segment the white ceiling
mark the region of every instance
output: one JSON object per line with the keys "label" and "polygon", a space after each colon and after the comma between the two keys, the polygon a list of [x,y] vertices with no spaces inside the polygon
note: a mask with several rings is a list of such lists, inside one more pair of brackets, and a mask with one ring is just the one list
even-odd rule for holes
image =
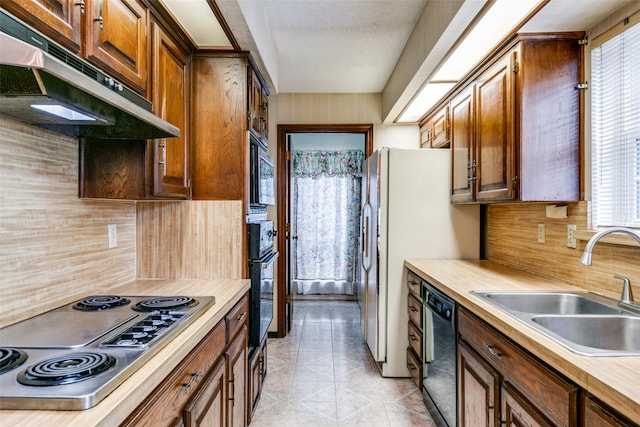
{"label": "white ceiling", "polygon": [[[250,51],[258,63],[273,93],[379,93],[383,91],[409,37],[420,17],[427,2],[439,2],[483,4],[488,0],[215,0],[241,48]],[[526,32],[587,30],[593,27],[616,10],[630,5],[640,6],[639,0],[552,0],[521,29]],[[174,13],[188,32],[196,26],[193,18],[181,17]],[[183,0],[162,0],[170,6],[171,1],[184,7]],[[201,47],[211,43],[206,40],[197,42]],[[430,70],[420,70],[420,75],[428,75]],[[206,0],[187,0],[191,2],[206,2]],[[457,28],[460,35],[465,28]]]}

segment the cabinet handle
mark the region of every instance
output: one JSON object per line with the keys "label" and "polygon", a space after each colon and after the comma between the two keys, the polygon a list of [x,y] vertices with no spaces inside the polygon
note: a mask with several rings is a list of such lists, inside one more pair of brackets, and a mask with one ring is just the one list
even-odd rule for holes
{"label": "cabinet handle", "polygon": [[84,15],[85,13],[85,2],[86,1],[82,0],[74,4],[77,6],[80,6],[81,15]]}
{"label": "cabinet handle", "polygon": [[183,383],[182,386],[184,390],[188,390],[192,385],[195,380],[200,376],[200,371],[191,374],[191,375],[188,383]]}
{"label": "cabinet handle", "polygon": [[491,345],[485,344],[485,347],[489,353],[498,359],[502,359],[502,354],[495,350]]}
{"label": "cabinet handle", "polygon": [[247,312],[243,312],[238,318],[237,320],[239,323],[243,321],[247,314]]}
{"label": "cabinet handle", "polygon": [[412,371],[416,370],[417,369],[414,364],[410,363],[409,365],[408,363],[408,368]]}
{"label": "cabinet handle", "polygon": [[413,334],[409,334],[409,336],[412,341],[416,341],[417,339],[415,335]]}
{"label": "cabinet handle", "polygon": [[418,309],[414,306],[410,306],[410,309],[412,312],[416,312],[420,310]]}
{"label": "cabinet handle", "polygon": [[103,5],[101,0],[99,10],[99,17],[96,19],[94,19],[94,22],[99,22],[99,27],[101,31],[103,28],[103,18],[102,14],[103,10]]}

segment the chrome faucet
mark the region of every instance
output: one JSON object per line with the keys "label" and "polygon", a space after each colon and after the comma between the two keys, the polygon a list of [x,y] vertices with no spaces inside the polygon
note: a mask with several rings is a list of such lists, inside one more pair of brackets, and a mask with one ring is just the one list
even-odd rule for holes
{"label": "chrome faucet", "polygon": [[580,259],[580,263],[584,265],[588,266],[592,265],[592,251],[595,245],[600,239],[606,235],[613,233],[621,233],[629,235],[633,238],[640,244],[640,233],[636,232],[624,227],[611,227],[598,232],[594,235],[591,238],[586,245],[583,253]]}
{"label": "chrome faucet", "polygon": [[[611,227],[598,232],[594,235],[591,238],[586,245],[583,253],[580,259],[580,263],[589,267],[592,263],[592,251],[596,243],[604,236],[613,233],[622,233],[630,236],[640,243],[640,233],[624,227]],[[626,304],[634,304],[633,296],[629,279],[621,276],[615,275],[615,278],[623,280],[623,288],[620,302]]]}

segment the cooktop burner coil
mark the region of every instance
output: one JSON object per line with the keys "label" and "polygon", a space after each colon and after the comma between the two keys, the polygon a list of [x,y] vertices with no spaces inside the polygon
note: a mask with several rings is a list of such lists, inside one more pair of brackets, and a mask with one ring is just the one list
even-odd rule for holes
{"label": "cooktop burner coil", "polygon": [[134,306],[134,310],[145,312],[158,311],[179,310],[183,310],[197,305],[198,303],[194,298],[183,296],[174,296],[170,297],[160,297],[148,299],[139,302]]}
{"label": "cooktop burner coil", "polygon": [[89,379],[101,373],[106,371],[115,365],[116,360],[113,356],[102,353],[94,352],[81,352],[77,353],[72,353],[44,360],[31,366],[19,374],[17,380],[22,384],[32,386],[46,386],[70,384]]}
{"label": "cooktop burner coil", "polygon": [[95,296],[90,296],[83,299],[76,303],[73,307],[74,309],[82,311],[97,311],[106,310],[126,305],[130,303],[130,300],[119,296],[109,295],[99,295]]}
{"label": "cooktop burner coil", "polygon": [[14,348],[0,347],[0,374],[11,370],[21,365],[25,362],[28,357],[27,353],[21,350],[15,349]]}

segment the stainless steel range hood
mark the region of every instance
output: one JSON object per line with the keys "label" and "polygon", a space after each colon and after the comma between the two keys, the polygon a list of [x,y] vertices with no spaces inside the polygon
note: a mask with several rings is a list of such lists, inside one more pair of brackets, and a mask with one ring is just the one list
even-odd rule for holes
{"label": "stainless steel range hood", "polygon": [[[0,12],[0,115],[75,137],[107,139],[143,139],[179,136],[181,130],[151,112],[151,103],[137,94],[107,76],[88,63],[50,41],[4,12]],[[69,109],[65,118],[54,115],[50,110]]]}

